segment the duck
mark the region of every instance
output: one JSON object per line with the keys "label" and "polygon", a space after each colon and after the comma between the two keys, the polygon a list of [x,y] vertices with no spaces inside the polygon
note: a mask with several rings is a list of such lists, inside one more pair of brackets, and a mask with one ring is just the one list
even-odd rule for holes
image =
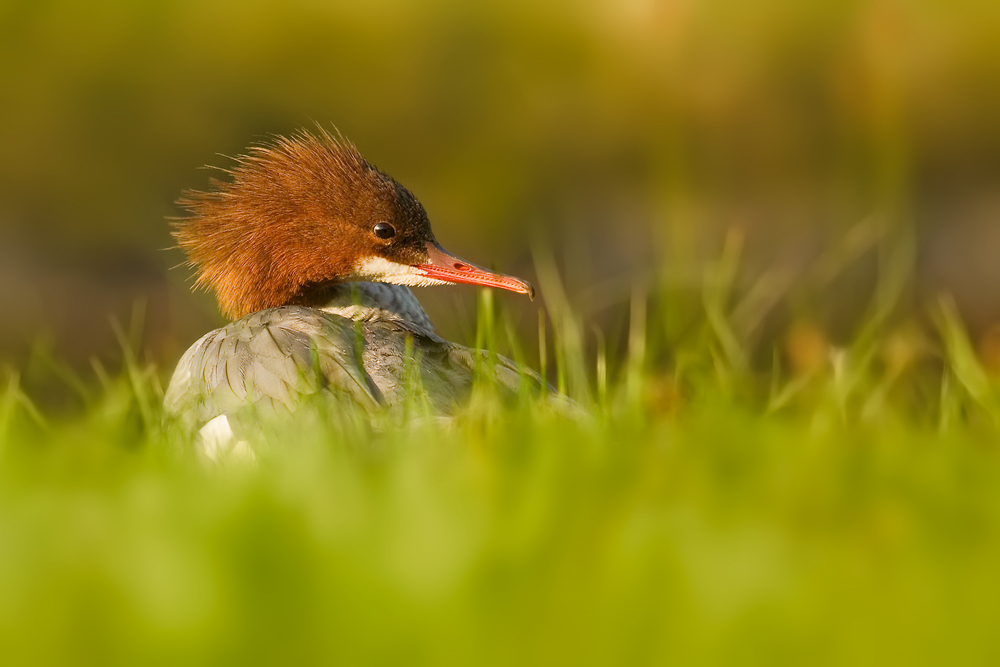
{"label": "duck", "polygon": [[253,146],[204,191],[186,190],[177,203],[188,215],[173,220],[173,235],[197,275],[195,287],[213,291],[229,323],[204,335],[182,355],[163,397],[166,416],[197,436],[202,451],[214,461],[228,451],[252,450],[250,443],[264,416],[293,415],[305,405],[361,407],[366,413],[401,411],[415,391],[434,414],[449,418],[468,400],[477,374],[485,368],[489,384],[503,395],[551,392],[551,387],[533,370],[507,358],[447,341],[438,334],[410,287],[462,284],[501,289],[535,298],[530,282],[475,265],[444,250],[434,235],[425,209],[410,191],[366,160],[349,140],[319,128]]}

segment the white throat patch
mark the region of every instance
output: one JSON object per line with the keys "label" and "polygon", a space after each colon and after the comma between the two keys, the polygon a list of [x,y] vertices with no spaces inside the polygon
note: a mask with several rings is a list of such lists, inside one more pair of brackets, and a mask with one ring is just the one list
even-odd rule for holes
{"label": "white throat patch", "polygon": [[409,286],[426,286],[451,284],[446,281],[436,279],[425,276],[416,267],[398,263],[379,257],[369,257],[361,260],[354,267],[355,275],[361,280]]}

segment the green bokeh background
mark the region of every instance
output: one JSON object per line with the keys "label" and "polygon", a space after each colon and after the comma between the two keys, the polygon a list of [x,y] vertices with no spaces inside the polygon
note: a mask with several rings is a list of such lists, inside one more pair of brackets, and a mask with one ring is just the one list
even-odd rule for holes
{"label": "green bokeh background", "polygon": [[[0,259],[1,356],[22,364],[42,338],[64,359],[81,360],[117,347],[106,317],[128,318],[137,299],[146,300],[149,352],[169,365],[199,333],[219,322],[211,296],[189,296],[189,274],[171,243],[165,218],[180,213],[172,203],[183,188],[204,186],[210,174],[201,165],[224,166],[251,143],[318,123],[339,128],[373,161],[420,196],[444,245],[469,259],[535,278],[532,248],[551,247],[573,297],[600,323],[638,280],[652,279],[677,289],[697,288],[705,260],[718,255],[722,234],[736,228],[746,235],[745,274],[778,271],[791,282],[860,220],[917,240],[912,272],[917,296],[949,289],[977,334],[1000,318],[1000,264],[992,260],[998,239],[1000,148],[1000,8],[993,2],[892,0],[746,3],[717,1],[461,2],[82,2],[0,2]],[[807,316],[838,337],[848,335],[872,288],[876,259],[862,258]],[[422,290],[421,296],[446,335],[460,338],[471,330],[471,289]],[[509,307],[533,322],[534,307],[514,298]]]}

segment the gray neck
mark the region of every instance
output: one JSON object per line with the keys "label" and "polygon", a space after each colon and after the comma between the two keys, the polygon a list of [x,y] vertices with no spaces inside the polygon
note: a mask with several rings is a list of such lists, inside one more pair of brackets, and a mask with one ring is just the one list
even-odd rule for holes
{"label": "gray neck", "polygon": [[400,319],[416,325],[432,334],[434,328],[429,318],[410,289],[404,286],[365,282],[353,282],[330,286],[324,294],[324,304],[318,309],[355,320]]}

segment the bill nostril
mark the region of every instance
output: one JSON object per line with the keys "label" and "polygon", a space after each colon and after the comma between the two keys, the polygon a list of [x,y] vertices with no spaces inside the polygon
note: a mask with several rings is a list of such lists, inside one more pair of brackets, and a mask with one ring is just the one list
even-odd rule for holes
{"label": "bill nostril", "polygon": [[454,267],[455,269],[460,271],[467,272],[472,270],[470,266],[466,264],[455,262]]}

